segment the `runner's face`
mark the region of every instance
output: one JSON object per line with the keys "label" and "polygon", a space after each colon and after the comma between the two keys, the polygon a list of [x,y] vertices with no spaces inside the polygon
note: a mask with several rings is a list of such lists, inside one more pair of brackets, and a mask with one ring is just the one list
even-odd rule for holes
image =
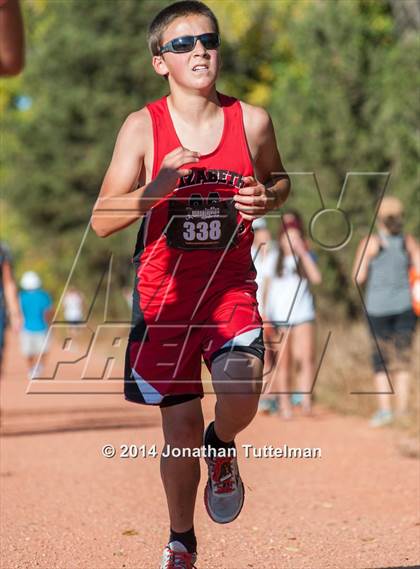
{"label": "runner's face", "polygon": [[[171,80],[183,86],[202,90],[213,86],[216,80],[219,68],[219,49],[214,49],[206,50],[199,40],[193,50],[185,53],[165,53],[162,57],[164,66]],[[175,38],[190,35],[198,35],[215,31],[211,22],[207,17],[193,15],[186,17],[178,18],[171,23],[165,31],[162,38],[161,46]]]}

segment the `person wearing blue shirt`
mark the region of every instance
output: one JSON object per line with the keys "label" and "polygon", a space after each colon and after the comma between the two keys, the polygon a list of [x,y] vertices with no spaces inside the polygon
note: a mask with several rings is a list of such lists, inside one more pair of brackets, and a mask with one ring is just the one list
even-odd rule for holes
{"label": "person wearing blue shirt", "polygon": [[48,349],[47,341],[48,321],[52,308],[52,301],[50,295],[43,289],[40,277],[33,271],[28,271],[24,273],[20,282],[21,290],[19,295],[19,299],[23,317],[23,327],[21,333],[21,349],[23,354],[27,359],[30,379],[40,375],[43,369]]}

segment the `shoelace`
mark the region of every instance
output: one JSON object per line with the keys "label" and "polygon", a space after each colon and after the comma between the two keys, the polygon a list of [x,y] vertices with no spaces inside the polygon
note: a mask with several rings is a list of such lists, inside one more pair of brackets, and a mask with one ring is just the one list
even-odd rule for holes
{"label": "shoelace", "polygon": [[232,492],[235,488],[235,484],[233,464],[233,459],[228,457],[219,457],[214,460],[214,467],[212,479],[216,488],[216,493],[220,494],[224,493],[228,493]]}
{"label": "shoelace", "polygon": [[191,563],[191,554],[182,552],[177,552],[173,551],[168,548],[169,556],[167,560],[166,559],[165,569],[190,569],[195,567]]}

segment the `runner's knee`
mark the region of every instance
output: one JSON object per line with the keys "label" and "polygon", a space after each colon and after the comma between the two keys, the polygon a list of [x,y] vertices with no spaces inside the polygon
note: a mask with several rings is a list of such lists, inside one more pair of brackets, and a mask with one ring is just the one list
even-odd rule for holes
{"label": "runner's knee", "polygon": [[204,429],[204,424],[202,416],[181,415],[177,420],[172,421],[164,427],[164,431],[165,443],[178,447],[185,447],[190,448],[201,447]]}
{"label": "runner's knee", "polygon": [[252,395],[244,393],[245,394],[237,394],[219,395],[216,406],[216,414],[225,420],[240,427],[246,427],[255,415],[258,407],[259,395]]}
{"label": "runner's knee", "polygon": [[215,390],[217,394],[234,394],[251,396],[253,395],[258,396],[261,392],[262,388],[263,370],[263,361],[259,358],[253,355],[241,352],[235,352],[222,355],[213,362],[212,369],[212,379]]}

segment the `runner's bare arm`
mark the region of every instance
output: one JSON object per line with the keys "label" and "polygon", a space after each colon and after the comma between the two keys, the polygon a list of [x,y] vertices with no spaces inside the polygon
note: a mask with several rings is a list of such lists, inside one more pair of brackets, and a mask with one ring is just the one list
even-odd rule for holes
{"label": "runner's bare arm", "polygon": [[273,125],[270,116],[264,109],[241,103],[243,109],[244,125],[250,152],[253,159],[255,175],[257,179],[250,177],[245,179],[245,187],[240,189],[238,194],[235,198],[237,208],[245,219],[254,219],[265,214],[269,211],[277,208],[284,204],[290,192],[290,180],[283,166],[278,149]]}
{"label": "runner's bare arm", "polygon": [[254,142],[256,146],[254,161],[255,172],[258,179],[273,192],[275,199],[275,204],[270,209],[279,207],[285,203],[290,192],[290,181],[289,177],[285,171],[278,149],[273,123],[268,113],[263,109],[255,108],[253,120],[254,122]]}
{"label": "runner's bare arm", "polygon": [[138,182],[144,163],[147,147],[147,141],[153,140],[153,134],[150,116],[146,108],[131,114],[124,123],[118,135],[111,162],[103,181],[99,195],[92,212],[91,225],[96,234],[101,237],[105,237],[128,226],[137,220],[157,202],[174,188],[178,177],[186,174],[190,171],[181,168],[183,164],[194,162],[198,160],[197,154],[180,147],[168,154],[163,161],[158,175],[149,183],[137,188]]}
{"label": "runner's bare arm", "polygon": [[92,228],[100,237],[104,237],[131,224],[142,215],[140,201],[144,188],[135,189],[143,165],[146,148],[145,141],[151,128],[148,123],[147,110],[143,110],[129,115],[121,128],[116,141],[111,162],[106,173],[96,202],[93,209],[91,221]]}

